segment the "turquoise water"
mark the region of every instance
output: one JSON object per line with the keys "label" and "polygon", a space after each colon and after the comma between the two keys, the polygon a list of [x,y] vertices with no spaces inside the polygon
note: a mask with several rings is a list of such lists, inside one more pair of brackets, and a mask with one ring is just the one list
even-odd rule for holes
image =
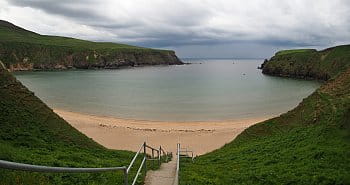
{"label": "turquoise water", "polygon": [[296,80],[263,75],[257,67],[263,60],[235,60],[233,65],[232,60],[214,59],[204,59],[200,60],[184,60],[188,62],[194,62],[199,64],[176,66],[161,66],[143,67],[114,70],[83,70],[52,72],[19,72],[15,74],[18,79],[39,97],[51,107],[84,113],[122,118],[167,121],[205,121],[250,118],[275,115],[285,112],[293,108],[304,98],[313,92],[320,84],[314,81]]}

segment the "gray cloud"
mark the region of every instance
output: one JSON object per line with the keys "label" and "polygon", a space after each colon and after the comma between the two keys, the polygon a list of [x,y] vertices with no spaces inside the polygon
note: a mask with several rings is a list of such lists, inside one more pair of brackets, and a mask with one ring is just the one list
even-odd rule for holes
{"label": "gray cloud", "polygon": [[97,11],[94,11],[93,6],[88,5],[95,2],[91,0],[61,0],[57,1],[53,0],[9,0],[8,2],[15,6],[24,7],[28,7],[41,10],[49,14],[54,14],[64,16],[68,18],[80,21],[82,23],[87,22],[85,23],[91,24],[104,20],[109,19],[101,13]]}
{"label": "gray cloud", "polygon": [[20,25],[29,27],[40,33],[47,34],[54,34],[77,37],[91,40],[121,42],[151,47],[182,48],[211,48],[210,45],[221,45],[215,48],[230,47],[234,50],[253,46],[260,49],[264,46],[269,49],[273,47],[304,47],[313,46],[318,47],[350,42],[350,4],[345,0],[335,0],[331,1],[325,0],[288,0],[284,1],[272,0],[263,1],[259,0],[233,1],[218,0],[214,1],[208,0],[198,0],[188,1],[182,0],[170,1],[150,0],[146,1],[140,0],[117,1],[113,0],[62,0],[58,1],[52,0],[0,0],[0,5],[7,7],[0,10],[0,18],[9,20]]}

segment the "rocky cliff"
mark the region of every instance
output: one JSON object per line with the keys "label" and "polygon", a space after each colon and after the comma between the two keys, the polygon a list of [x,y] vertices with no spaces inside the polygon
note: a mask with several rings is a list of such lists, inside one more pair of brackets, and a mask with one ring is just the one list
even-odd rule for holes
{"label": "rocky cliff", "polygon": [[116,50],[102,50],[84,49],[80,51],[76,51],[68,47],[40,45],[41,44],[21,43],[13,43],[9,44],[5,43],[0,43],[0,59],[5,63],[6,67],[12,71],[25,70],[41,70],[64,69],[76,68],[79,69],[94,69],[98,68],[113,69],[125,66],[159,65],[179,65],[183,64],[177,57],[173,51],[142,50],[140,51],[134,50],[130,51],[124,50],[120,51]]}
{"label": "rocky cliff", "polygon": [[41,35],[16,26],[8,22],[0,20],[0,60],[4,63],[6,67],[12,71],[25,70],[41,70],[64,69],[76,68],[79,69],[98,69],[96,68],[113,69],[128,66],[157,65],[180,65],[184,63],[176,56],[174,51],[168,50],[159,50],[127,45],[123,44],[94,42],[70,38],[53,36]]}
{"label": "rocky cliff", "polygon": [[269,75],[289,77],[307,79],[327,80],[345,70],[350,66],[350,45],[344,45],[342,46],[338,46],[319,51],[313,50],[286,50],[278,52],[269,60],[265,60],[261,67],[263,73]]}

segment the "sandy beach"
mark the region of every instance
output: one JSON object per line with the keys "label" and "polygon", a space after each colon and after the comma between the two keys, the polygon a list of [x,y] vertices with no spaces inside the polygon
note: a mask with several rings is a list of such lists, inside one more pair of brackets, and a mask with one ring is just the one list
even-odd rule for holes
{"label": "sandy beach", "polygon": [[194,151],[195,155],[201,155],[219,148],[231,141],[246,128],[254,124],[272,117],[264,117],[251,119],[235,120],[208,122],[204,121],[198,122],[174,122],[156,121],[138,120],[124,119],[102,116],[91,115],[55,109],[55,112],[77,129],[105,147],[115,149],[137,151],[142,143],[145,141],[152,146],[163,146],[167,151],[174,152],[176,151],[176,144],[180,142],[182,146]]}

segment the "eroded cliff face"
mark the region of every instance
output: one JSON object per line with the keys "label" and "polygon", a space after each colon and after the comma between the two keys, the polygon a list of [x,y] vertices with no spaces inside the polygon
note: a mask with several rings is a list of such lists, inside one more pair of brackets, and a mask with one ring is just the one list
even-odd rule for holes
{"label": "eroded cliff face", "polygon": [[271,59],[267,60],[261,65],[262,73],[275,76],[291,77],[294,78],[308,79],[327,80],[335,76],[341,72],[346,70],[350,65],[350,45],[345,45],[326,49],[321,51],[309,51],[297,53],[293,53],[273,56]]}
{"label": "eroded cliff face", "polygon": [[122,67],[131,66],[158,65],[180,65],[184,63],[178,59],[174,51],[143,49],[137,49],[133,50],[127,49],[123,50],[123,49],[118,50],[114,49],[94,50],[82,49],[80,50],[72,49],[68,47],[37,45],[22,43],[7,45],[1,42],[0,47],[0,58],[4,63],[7,68],[11,71],[38,70],[53,70],[78,69],[114,69]]}

